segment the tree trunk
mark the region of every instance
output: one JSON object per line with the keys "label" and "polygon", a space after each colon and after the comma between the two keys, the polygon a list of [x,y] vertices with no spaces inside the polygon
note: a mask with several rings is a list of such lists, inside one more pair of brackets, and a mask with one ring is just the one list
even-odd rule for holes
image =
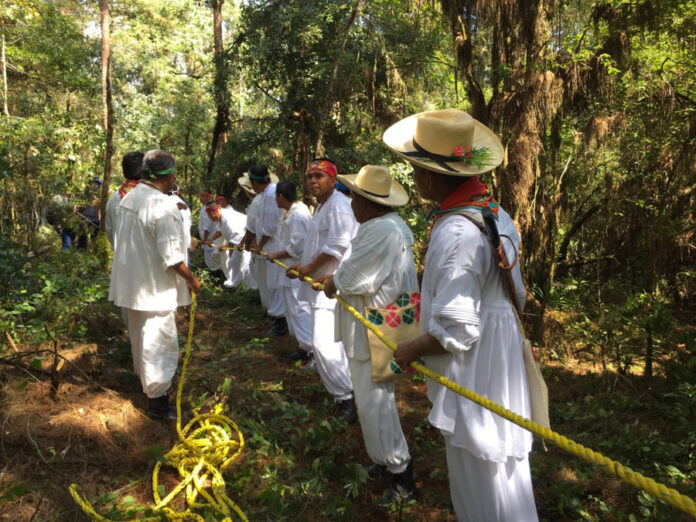
{"label": "tree trunk", "polygon": [[0,50],[2,65],[3,89],[3,107],[4,113],[8,118],[10,115],[8,105],[8,97],[7,74],[6,62],[5,39],[5,21],[4,17],[0,17],[0,26],[1,52]]}
{"label": "tree trunk", "polygon": [[213,131],[211,147],[207,169],[207,177],[209,180],[212,176],[215,156],[220,143],[225,143],[229,120],[229,108],[226,89],[227,87],[228,73],[223,52],[222,15],[222,7],[225,0],[214,0],[211,2],[213,9],[214,35],[214,50],[213,54],[215,69],[214,90],[214,94],[216,106],[216,119]]}
{"label": "tree trunk", "polygon": [[315,150],[317,157],[324,156],[324,146],[323,142],[325,129],[329,114],[332,100],[334,87],[337,78],[341,60],[344,51],[353,26],[362,8],[362,0],[357,0],[354,5],[350,18],[345,26],[341,41],[340,48],[338,49],[329,80],[325,91],[325,95],[319,110],[317,117],[317,138]]}
{"label": "tree trunk", "polygon": [[105,216],[105,211],[106,205],[109,195],[109,186],[112,173],[113,141],[113,129],[114,117],[112,100],[111,81],[111,71],[110,67],[111,63],[110,52],[110,22],[109,5],[108,0],[100,0],[102,47],[101,79],[102,87],[103,124],[106,134],[106,141],[104,161],[104,170],[100,210],[101,217]]}

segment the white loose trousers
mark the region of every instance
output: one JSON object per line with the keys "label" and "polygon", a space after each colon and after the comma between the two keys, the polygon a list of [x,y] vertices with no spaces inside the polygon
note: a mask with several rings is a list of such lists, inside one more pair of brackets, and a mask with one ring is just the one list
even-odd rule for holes
{"label": "white loose trousers", "polygon": [[[281,278],[286,279],[285,271],[279,265],[264,258],[260,258],[260,262],[264,264],[265,281],[267,296],[267,312],[269,316],[276,318],[284,316],[285,312],[283,293],[281,285]],[[274,238],[268,241],[264,247],[264,251],[268,253],[276,251],[280,248],[280,243]]]}
{"label": "white loose trousers", "polygon": [[175,320],[176,310],[161,312],[146,312],[128,309],[128,326],[134,365],[134,373],[140,377],[144,393],[150,398],[155,398],[163,396],[171,386],[171,382],[177,368],[179,352],[178,337]]}
{"label": "white loose trousers", "polygon": [[313,352],[312,341],[312,318],[310,305],[307,302],[298,300],[298,294],[300,285],[305,283],[298,280],[299,279],[290,280],[293,284],[281,287],[285,311],[285,316],[287,321],[290,334],[296,338],[300,348],[308,352]]}
{"label": "white loose trousers", "polygon": [[362,431],[365,444],[368,455],[373,462],[386,466],[388,471],[393,474],[404,472],[411,459],[405,437],[401,427],[394,391],[394,381],[374,383],[371,378],[371,360],[360,361],[349,357],[350,373]]}
{"label": "white loose trousers", "polygon": [[352,386],[348,361],[342,342],[335,342],[334,312],[333,308],[319,308],[312,306],[312,344],[314,348],[314,355],[319,375],[327,391],[334,397],[334,401],[340,401],[349,399],[353,397]]}
{"label": "white loose trousers", "polygon": [[445,436],[447,460],[451,498],[458,522],[536,522],[538,519],[532,487],[531,475],[528,458],[509,457],[506,462],[495,462],[476,458],[467,450],[453,446],[449,436]]}

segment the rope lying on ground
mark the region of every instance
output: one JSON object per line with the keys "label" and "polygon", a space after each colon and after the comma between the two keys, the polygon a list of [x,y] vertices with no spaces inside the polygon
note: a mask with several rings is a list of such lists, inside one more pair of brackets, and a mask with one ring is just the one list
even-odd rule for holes
{"label": "rope lying on ground", "polygon": [[[539,425],[470,390],[463,387],[434,372],[425,366],[417,362],[412,362],[410,366],[445,387],[544,439],[551,441],[567,452],[602,468],[605,472],[615,475],[625,482],[644,491],[696,518],[696,505],[692,499],[670,488],[624,466],[620,463],[569,439],[552,430]],[[357,310],[336,294],[337,301],[353,315],[360,322],[369,329],[387,346],[393,351],[397,350],[397,345],[372,324]],[[317,288],[323,289],[323,285],[305,276],[303,280],[313,285]],[[212,245],[221,250],[244,250],[239,247],[228,247]],[[277,260],[269,260],[287,270],[288,266]],[[262,251],[255,252],[266,258],[266,253]],[[297,271],[291,271],[298,275]]]}
{"label": "rope lying on ground", "polygon": [[[179,441],[164,457],[164,462],[157,462],[154,469],[152,481],[155,504],[152,516],[133,520],[161,521],[161,512],[170,520],[195,520],[199,522],[205,522],[204,518],[192,510],[208,508],[224,516],[223,521],[231,521],[234,512],[242,521],[248,521],[246,516],[236,503],[227,496],[223,473],[241,453],[244,447],[244,439],[242,433],[234,422],[222,414],[222,404],[216,404],[210,413],[200,413],[198,408],[193,410],[194,416],[182,429],[181,424],[181,398],[191,352],[196,304],[196,297],[193,293],[190,314],[188,336],[185,350],[181,376],[178,383],[176,399],[177,419],[176,425]],[[163,499],[160,498],[158,480],[162,463],[178,469],[182,481]],[[98,514],[77,484],[72,484],[69,489],[71,495],[84,512],[94,520],[102,522],[110,522],[108,519]],[[187,509],[182,512],[175,510],[168,505],[185,489]],[[204,501],[198,501],[199,494]]]}

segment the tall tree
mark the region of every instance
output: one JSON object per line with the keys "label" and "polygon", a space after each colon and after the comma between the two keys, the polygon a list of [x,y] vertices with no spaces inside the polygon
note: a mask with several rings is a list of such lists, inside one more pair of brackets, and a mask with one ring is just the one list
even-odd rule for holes
{"label": "tall tree", "polygon": [[113,132],[114,116],[112,100],[111,77],[110,34],[110,21],[109,4],[108,0],[100,0],[101,40],[101,74],[102,96],[103,127],[105,132],[106,140],[104,158],[104,172],[100,207],[101,215],[104,216],[106,205],[109,195],[109,188],[112,172],[113,142]]}
{"label": "tall tree", "polygon": [[229,68],[224,55],[223,42],[222,9],[225,0],[211,0],[211,5],[213,9],[213,34],[214,40],[213,55],[213,59],[215,71],[214,88],[214,95],[216,107],[216,116],[207,170],[207,176],[210,180],[212,176],[215,157],[220,142],[223,143],[226,141],[226,134],[229,123],[229,104],[227,90],[227,86],[229,74]]}
{"label": "tall tree", "polygon": [[340,43],[338,47],[335,51],[335,57],[326,86],[324,94],[324,98],[320,104],[317,119],[317,137],[315,149],[317,156],[324,156],[324,135],[326,122],[330,116],[329,111],[330,105],[334,97],[334,88],[345,49],[353,27],[357,20],[362,8],[362,0],[356,0],[354,4],[349,18],[340,37]]}
{"label": "tall tree", "polygon": [[3,111],[5,115],[9,117],[8,100],[7,75],[6,58],[6,46],[5,23],[5,18],[3,14],[0,14],[0,44],[1,48],[0,53],[0,57],[2,64],[3,93]]}

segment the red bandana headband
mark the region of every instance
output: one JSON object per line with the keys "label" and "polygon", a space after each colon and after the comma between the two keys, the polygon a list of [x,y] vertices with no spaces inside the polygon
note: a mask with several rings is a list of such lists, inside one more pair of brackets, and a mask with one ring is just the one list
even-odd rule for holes
{"label": "red bandana headband", "polygon": [[337,169],[335,165],[331,161],[325,160],[318,160],[311,163],[308,170],[308,173],[319,172],[323,172],[335,179],[337,176]]}
{"label": "red bandana headband", "polygon": [[214,197],[215,201],[220,203],[221,202],[223,203],[228,201],[226,197],[221,195],[218,195]]}

